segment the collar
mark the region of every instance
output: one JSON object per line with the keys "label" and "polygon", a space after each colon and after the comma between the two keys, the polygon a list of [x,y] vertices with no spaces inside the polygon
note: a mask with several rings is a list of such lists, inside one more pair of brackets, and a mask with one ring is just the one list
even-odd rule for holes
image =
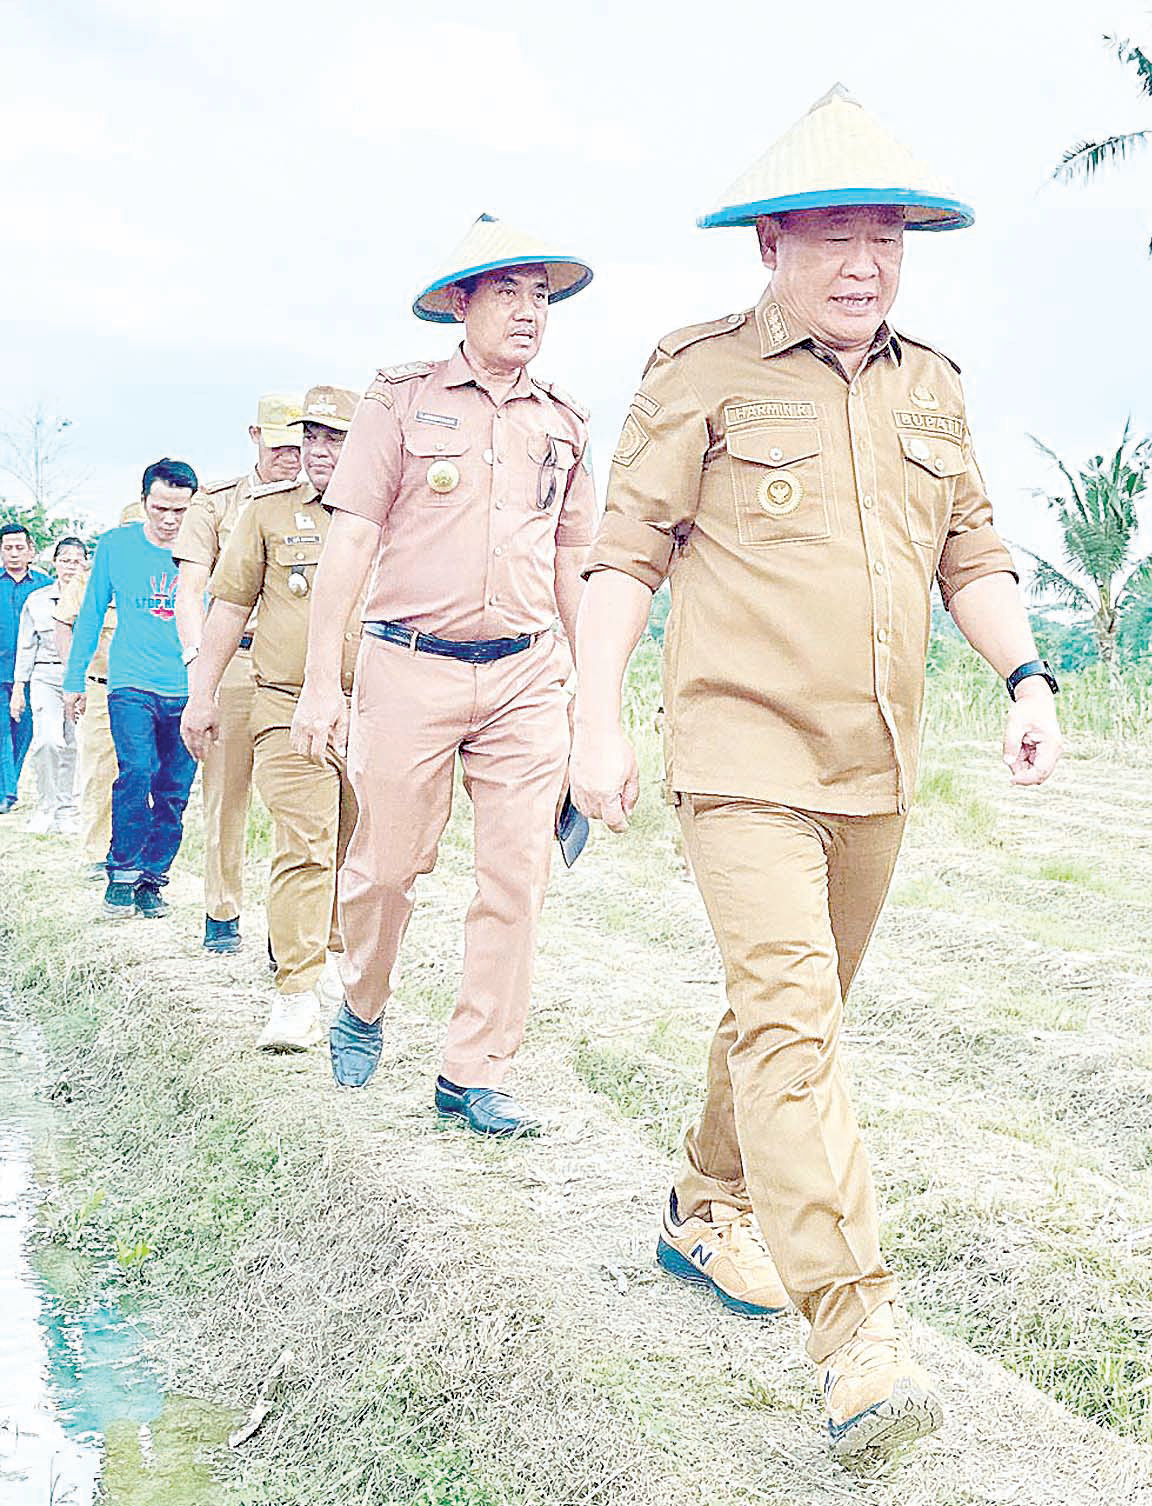
{"label": "collar", "polygon": [[306,482],[302,468],[297,477],[291,480],[268,482],[262,481],[254,468],[248,479],[248,489],[249,497],[253,499],[293,489],[300,485],[302,478]]}
{"label": "collar", "polygon": [[6,567],[0,572],[0,576],[9,580],[15,586],[19,586],[30,580],[34,580],[38,574],[31,566],[18,580]]}
{"label": "collar", "polygon": [[[442,380],[446,387],[458,387],[471,384],[484,391],[488,391],[465,357],[462,342],[444,365]],[[525,366],[519,369],[515,382],[504,399],[535,396],[535,392]]]}
{"label": "collar", "polygon": [[[760,338],[761,356],[765,358],[778,355],[790,349],[806,344],[824,358],[835,353],[826,346],[807,324],[778,301],[770,284],[755,307],[755,319]],[[883,321],[876,332],[867,357],[867,364],[883,355],[888,355],[898,366],[902,362],[902,352],[899,339]]]}

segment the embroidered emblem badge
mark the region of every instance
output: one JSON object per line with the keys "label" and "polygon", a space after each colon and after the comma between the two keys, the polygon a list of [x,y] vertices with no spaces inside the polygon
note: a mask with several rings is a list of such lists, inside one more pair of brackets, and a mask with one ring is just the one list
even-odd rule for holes
{"label": "embroidered emblem badge", "polygon": [[759,482],[757,495],[759,506],[771,516],[778,517],[786,516],[796,511],[803,496],[803,484],[796,475],[786,470],[773,470]]}
{"label": "embroidered emblem badge", "polygon": [[458,486],[460,479],[460,473],[458,468],[453,462],[446,460],[437,460],[429,468],[427,474],[427,483],[432,490],[439,494],[447,494],[453,491]]}
{"label": "embroidered emblem badge", "polygon": [[649,436],[631,411],[625,419],[613,459],[614,463],[627,467],[633,464],[649,443]]}
{"label": "embroidered emblem badge", "polygon": [[782,309],[776,302],[768,304],[764,312],[764,317],[767,330],[772,342],[777,345],[785,342],[788,338],[789,331],[787,321]]}
{"label": "embroidered emblem badge", "polygon": [[921,385],[913,388],[910,395],[913,403],[917,406],[926,409],[936,409],[939,405],[937,397],[930,388]]}

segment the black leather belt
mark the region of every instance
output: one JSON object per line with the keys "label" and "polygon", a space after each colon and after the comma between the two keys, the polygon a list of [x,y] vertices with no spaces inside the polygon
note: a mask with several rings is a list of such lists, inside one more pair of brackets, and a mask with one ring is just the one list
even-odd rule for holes
{"label": "black leather belt", "polygon": [[240,650],[249,650],[253,642],[253,635],[247,634],[240,638],[238,646]]}
{"label": "black leather belt", "polygon": [[413,651],[473,663],[490,662],[528,649],[543,635],[539,632],[512,637],[486,640],[449,640],[418,632],[401,624],[385,621],[363,622],[363,631],[382,640],[400,645]]}

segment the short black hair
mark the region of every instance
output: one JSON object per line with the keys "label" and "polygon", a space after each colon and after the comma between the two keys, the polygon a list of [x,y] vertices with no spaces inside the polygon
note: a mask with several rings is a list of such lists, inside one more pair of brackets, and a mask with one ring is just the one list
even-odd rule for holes
{"label": "short black hair", "polygon": [[85,542],[77,536],[65,536],[56,541],[52,557],[54,561],[58,558],[62,550],[66,547],[79,547],[87,558],[88,548]]}
{"label": "short black hair", "polygon": [[199,487],[197,475],[191,466],[184,462],[164,457],[145,468],[142,483],[142,497],[147,497],[154,482],[159,481],[170,486],[180,488],[188,488],[195,492]]}
{"label": "short black hair", "polygon": [[32,542],[30,533],[26,526],[15,522],[9,522],[0,527],[0,539],[10,535],[23,534],[30,544]]}

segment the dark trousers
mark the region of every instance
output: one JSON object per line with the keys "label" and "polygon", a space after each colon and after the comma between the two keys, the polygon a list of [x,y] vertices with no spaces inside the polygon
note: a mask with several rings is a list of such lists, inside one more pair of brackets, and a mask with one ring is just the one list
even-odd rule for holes
{"label": "dark trousers", "polygon": [[180,739],[179,724],[186,697],[162,695],[136,688],[117,688],[108,692],[109,721],[119,769],[112,793],[112,838],[106,866],[111,881],[163,885],[182,838],[183,817],[195,771],[195,762]]}
{"label": "dark trousers", "polygon": [[10,718],[9,707],[13,686],[13,682],[0,682],[0,800],[16,798],[21,771],[31,742],[33,729],[31,712],[26,697],[24,713],[18,721]]}

